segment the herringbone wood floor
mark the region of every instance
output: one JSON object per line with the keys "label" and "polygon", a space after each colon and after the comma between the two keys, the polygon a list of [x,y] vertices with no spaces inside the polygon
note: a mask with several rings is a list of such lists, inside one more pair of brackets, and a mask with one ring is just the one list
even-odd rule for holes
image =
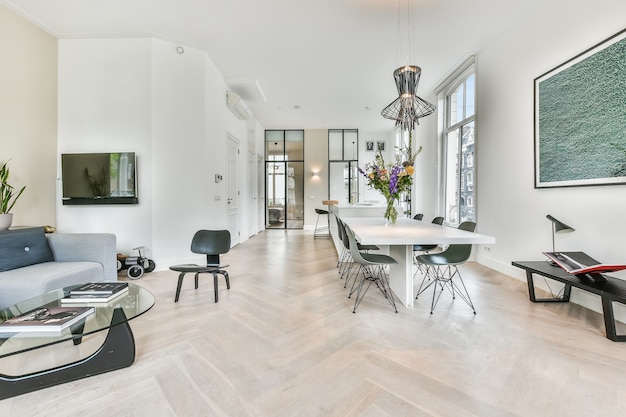
{"label": "herringbone wood floor", "polygon": [[[192,277],[187,277],[179,303],[173,302],[177,273],[165,271],[148,274],[136,282],[155,294],[157,303],[151,311],[131,322],[138,348],[135,363],[128,368],[1,401],[0,416],[273,416],[494,416],[622,416],[626,410],[626,345],[606,340],[601,316],[574,304],[531,304],[524,283],[473,263],[461,268],[478,312],[476,317],[460,299],[454,301],[445,293],[433,315],[429,314],[429,291],[413,310],[401,309],[396,315],[378,292],[371,289],[355,314],[336,269],[336,256],[330,240],[314,240],[307,231],[266,231],[237,246],[223,258],[230,265],[231,291],[220,282],[220,303],[213,303],[212,278],[205,276],[198,291],[193,290]],[[18,368],[40,365],[41,351],[32,357],[12,358],[0,365]],[[66,346],[46,351],[57,361],[77,348]]]}

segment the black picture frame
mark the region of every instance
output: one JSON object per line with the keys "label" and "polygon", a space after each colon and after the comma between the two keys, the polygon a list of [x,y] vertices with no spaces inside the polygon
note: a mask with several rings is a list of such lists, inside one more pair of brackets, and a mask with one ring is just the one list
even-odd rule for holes
{"label": "black picture frame", "polygon": [[381,152],[385,151],[385,141],[377,141],[377,151],[381,151]]}
{"label": "black picture frame", "polygon": [[371,151],[373,152],[375,150],[374,145],[374,141],[366,141],[366,151]]}
{"label": "black picture frame", "polygon": [[626,28],[538,77],[534,81],[534,158],[535,188],[565,187],[620,184],[626,184],[626,92]]}

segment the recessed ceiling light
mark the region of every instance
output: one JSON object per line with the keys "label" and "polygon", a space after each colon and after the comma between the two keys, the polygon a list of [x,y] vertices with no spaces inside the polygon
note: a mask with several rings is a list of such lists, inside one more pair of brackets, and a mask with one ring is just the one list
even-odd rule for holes
{"label": "recessed ceiling light", "polygon": [[182,54],[184,53],[184,48],[181,46],[177,46],[176,49],[177,53]]}
{"label": "recessed ceiling light", "polygon": [[298,110],[302,107],[299,105],[294,105],[293,108],[297,110]]}

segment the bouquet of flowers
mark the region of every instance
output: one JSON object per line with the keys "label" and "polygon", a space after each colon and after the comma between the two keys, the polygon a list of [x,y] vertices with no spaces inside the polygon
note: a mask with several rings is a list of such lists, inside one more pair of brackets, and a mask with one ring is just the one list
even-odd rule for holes
{"label": "bouquet of flowers", "polygon": [[364,169],[359,168],[359,172],[367,178],[367,185],[379,191],[385,197],[387,205],[385,218],[395,224],[397,217],[397,210],[394,203],[399,199],[401,193],[410,192],[413,181],[412,176],[415,170],[414,166],[414,159],[421,150],[421,146],[414,155],[410,149],[401,149],[400,153],[396,154],[394,163],[386,164],[381,153],[377,153],[373,162],[365,165]]}

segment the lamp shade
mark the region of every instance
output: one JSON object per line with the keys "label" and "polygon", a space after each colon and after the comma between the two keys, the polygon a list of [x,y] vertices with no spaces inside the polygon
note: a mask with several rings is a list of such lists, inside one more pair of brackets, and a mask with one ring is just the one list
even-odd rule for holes
{"label": "lamp shade", "polygon": [[554,218],[554,217],[548,214],[546,217],[553,223],[554,229],[554,233],[564,233],[573,232],[575,229]]}
{"label": "lamp shade", "polygon": [[431,114],[435,111],[436,107],[417,96],[416,91],[419,81],[421,73],[421,68],[413,65],[407,65],[394,70],[394,77],[399,96],[396,100],[383,109],[381,113],[383,117],[396,121],[396,127],[400,127],[403,130],[413,130],[416,124],[419,124],[418,119]]}

